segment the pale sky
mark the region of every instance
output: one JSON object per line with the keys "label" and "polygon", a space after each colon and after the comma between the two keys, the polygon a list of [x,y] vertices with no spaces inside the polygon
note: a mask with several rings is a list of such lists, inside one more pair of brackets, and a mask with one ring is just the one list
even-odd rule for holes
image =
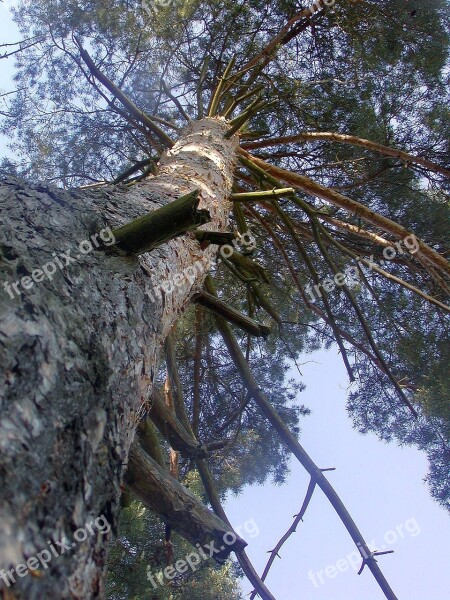
{"label": "pale sky", "polygon": [[[313,414],[303,419],[300,442],[319,467],[337,467],[327,475],[369,544],[374,540],[378,549],[396,551],[379,558],[379,565],[400,600],[447,600],[450,596],[449,542],[450,538],[450,521],[448,513],[433,501],[423,480],[427,470],[427,462],[424,454],[413,448],[400,448],[394,444],[384,444],[371,434],[363,436],[354,431],[345,410],[347,375],[337,351],[331,350],[305,356],[302,362],[311,361],[301,367],[307,389],[299,395],[299,401],[311,409]],[[316,489],[303,521],[280,552],[282,558],[275,561],[267,579],[267,586],[278,600],[380,600],[384,597],[367,567],[359,577],[352,567],[354,546],[351,538],[321,491]],[[270,484],[248,488],[238,498],[230,497],[226,509],[232,524],[238,526],[253,518],[261,533],[252,539],[248,537],[248,555],[261,574],[271,550],[290,526],[303,501],[310,478],[297,461],[291,460],[291,471],[287,484],[278,488]],[[251,585],[244,582],[244,591],[251,591]],[[325,568],[335,566],[327,571],[332,577],[326,577]],[[316,579],[307,579],[310,570]]]}
{"label": "pale sky", "polygon": [[[373,435],[362,436],[353,430],[345,411],[346,373],[336,351],[320,352],[305,357],[301,380],[307,384],[307,390],[299,396],[299,401],[313,410],[312,415],[303,419],[301,442],[319,467],[336,467],[329,477],[369,544],[374,540],[378,549],[393,549],[396,553],[380,557],[379,563],[399,600],[447,600],[450,596],[450,573],[448,556],[450,535],[450,521],[447,513],[433,501],[423,480],[427,468],[424,454],[414,449],[383,444]],[[379,600],[384,597],[367,568],[360,577],[352,567],[354,546],[344,527],[320,490],[316,490],[303,522],[281,551],[282,560],[276,559],[266,583],[278,600]],[[309,479],[299,463],[292,461],[292,470],[287,483],[279,488],[269,483],[264,486],[248,488],[237,498],[230,498],[226,508],[233,525],[237,527],[253,519],[260,530],[258,537],[250,538],[248,553],[259,573],[263,570],[268,554],[291,524],[303,501]],[[5,7],[0,3],[0,43],[17,41],[19,37]],[[13,59],[0,60],[0,92],[10,89]],[[0,136],[0,156],[5,156],[4,140]],[[244,580],[243,588],[247,593],[252,587]]]}

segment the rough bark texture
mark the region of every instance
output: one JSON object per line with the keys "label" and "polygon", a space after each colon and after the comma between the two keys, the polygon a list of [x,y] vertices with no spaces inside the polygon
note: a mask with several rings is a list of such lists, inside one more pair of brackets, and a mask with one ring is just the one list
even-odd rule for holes
{"label": "rough bark texture", "polygon": [[[201,192],[200,208],[208,209],[213,220],[205,228],[221,230],[226,227],[237,140],[224,140],[225,122],[207,118],[190,126],[171,150],[161,159],[160,175],[129,188],[111,186],[97,191],[69,191],[7,179],[0,184],[0,374],[0,484],[3,492],[0,507],[0,568],[9,569],[50,547],[47,542],[66,539],[74,547],[51,560],[46,570],[39,566],[33,573],[20,577],[14,572],[17,583],[10,588],[18,599],[36,600],[49,597],[86,599],[102,596],[107,537],[95,529],[83,542],[74,541],[74,532],[102,514],[115,527],[120,485],[134,431],[150,394],[161,347],[174,320],[200,287],[215,247],[202,251],[193,234],[180,237],[139,258],[117,256],[97,250],[84,254],[78,244],[105,227],[117,227],[197,188]],[[19,286],[20,295],[8,291],[5,281],[10,285],[50,262],[64,264],[68,248],[76,260],[28,289]],[[191,266],[189,279],[180,276]],[[178,275],[178,286],[169,283]]]}

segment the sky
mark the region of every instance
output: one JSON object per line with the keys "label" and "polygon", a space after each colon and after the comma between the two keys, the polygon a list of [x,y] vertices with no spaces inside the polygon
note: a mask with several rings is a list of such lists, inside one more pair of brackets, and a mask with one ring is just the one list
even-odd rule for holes
{"label": "sky", "polygon": [[[424,454],[412,448],[400,448],[393,444],[386,445],[371,434],[362,436],[353,429],[345,410],[347,376],[338,353],[333,349],[305,356],[300,379],[308,388],[299,395],[298,401],[311,409],[313,414],[303,419],[300,442],[319,467],[336,467],[327,476],[341,497],[369,544],[373,541],[378,550],[392,549],[395,553],[380,557],[379,564],[399,600],[447,600],[450,596],[450,575],[449,560],[450,520],[447,513],[433,501],[424,482],[427,466]],[[316,490],[303,521],[280,552],[281,558],[276,560],[265,583],[278,600],[380,600],[383,596],[367,567],[358,577],[353,544],[346,530],[320,490]],[[246,488],[240,496],[227,498],[226,510],[233,525],[242,529],[243,537],[249,541],[248,554],[260,574],[271,550],[289,527],[302,504],[309,480],[306,473],[298,462],[292,460],[290,476],[284,486],[275,486],[271,483]],[[0,44],[13,42],[20,39],[5,6],[0,3]],[[0,92],[10,89],[14,59],[0,60]],[[0,157],[7,153],[4,138],[0,138]],[[251,591],[251,585],[244,581],[243,588],[245,592]],[[255,523],[260,533],[253,536]],[[246,536],[246,530],[252,533],[252,537]]]}
{"label": "sky", "polygon": [[[450,596],[449,542],[450,538],[450,520],[447,512],[433,501],[423,480],[427,471],[427,462],[424,454],[413,448],[400,448],[394,444],[385,444],[371,434],[363,436],[354,430],[345,409],[348,381],[346,371],[336,350],[331,349],[304,356],[301,380],[307,387],[297,400],[311,409],[312,414],[303,419],[300,443],[321,468],[336,467],[326,475],[340,496],[370,546],[372,541],[378,550],[394,550],[393,554],[379,557],[379,565],[400,600],[447,600]],[[360,561],[356,561],[353,542],[321,490],[316,490],[303,520],[280,552],[281,558],[275,561],[266,581],[268,587],[278,600],[348,600],[353,599],[378,600],[384,597],[367,568],[358,576]],[[302,504],[310,478],[297,461],[291,460],[291,474],[286,484],[280,487],[269,484],[247,487],[239,497],[228,497],[226,511],[233,525],[238,527],[253,519],[259,530],[259,536],[247,536],[249,556],[258,572],[262,573],[271,550],[289,527]],[[243,587],[246,592],[251,590],[251,584],[244,583]]]}
{"label": "sky", "polygon": [[[9,8],[18,2],[15,0],[4,0],[2,3],[0,0],[0,44],[8,44],[16,42],[20,40],[20,36],[17,30],[17,26],[12,21]],[[13,82],[11,81],[14,65],[14,57],[0,60],[0,114],[5,108],[5,104],[10,97],[1,97],[2,94],[13,89]],[[7,142],[6,138],[0,134],[0,159],[11,153],[5,146]],[[9,49],[7,48],[0,48],[0,57]]]}

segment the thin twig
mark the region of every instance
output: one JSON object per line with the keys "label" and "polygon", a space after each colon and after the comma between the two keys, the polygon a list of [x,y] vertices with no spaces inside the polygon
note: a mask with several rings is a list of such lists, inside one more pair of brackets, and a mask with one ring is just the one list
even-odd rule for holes
{"label": "thin twig", "polygon": [[[291,535],[296,532],[296,529],[298,525],[302,520],[312,497],[316,484],[315,479],[311,479],[301,508],[299,512],[296,516],[292,524],[276,545],[274,549],[270,551],[271,555],[268,561],[261,577],[261,581],[265,581],[269,571],[277,555],[280,559],[279,553],[280,549]],[[250,600],[254,600],[256,594],[255,590],[251,593]]]}

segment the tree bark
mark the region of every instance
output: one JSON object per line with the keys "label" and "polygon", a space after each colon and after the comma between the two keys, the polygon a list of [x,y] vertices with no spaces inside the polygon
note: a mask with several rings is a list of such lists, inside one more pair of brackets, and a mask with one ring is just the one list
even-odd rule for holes
{"label": "tree bark", "polygon": [[[102,516],[115,530],[121,483],[136,426],[146,410],[158,364],[160,351],[172,324],[200,288],[217,247],[202,250],[193,233],[175,239],[142,256],[122,256],[95,248],[90,252],[87,240],[98,231],[117,228],[198,188],[200,195],[200,209],[208,210],[212,218],[206,229],[222,231],[227,227],[232,179],[238,141],[223,138],[228,126],[223,120],[205,119],[189,125],[173,148],[162,157],[158,176],[130,187],[110,186],[98,190],[68,191],[7,178],[0,183],[0,373],[0,483],[4,494],[0,506],[0,569],[13,569],[53,545],[58,551],[45,568],[41,564],[22,576],[14,570],[12,578],[0,572],[0,586],[10,588],[18,599],[36,600],[49,597],[86,599],[103,596],[107,539],[112,533],[102,533],[91,524],[92,534],[85,525]],[[56,265],[54,273],[39,280],[36,270],[51,272],[50,263]],[[85,540],[79,541],[73,535],[82,528],[88,532]],[[66,539],[70,548],[61,553],[56,543]]]}
{"label": "tree bark", "polygon": [[[247,545],[240,537],[233,533],[231,526],[225,522],[208,509],[188,490],[166,471],[159,466],[138,444],[133,444],[130,450],[130,463],[125,478],[127,484],[136,496],[152,510],[163,517],[166,523],[174,528],[193,545],[201,544],[203,546],[213,543],[215,548],[212,558],[220,560],[227,558],[231,551],[240,551]],[[231,534],[229,544],[227,534]]]}

